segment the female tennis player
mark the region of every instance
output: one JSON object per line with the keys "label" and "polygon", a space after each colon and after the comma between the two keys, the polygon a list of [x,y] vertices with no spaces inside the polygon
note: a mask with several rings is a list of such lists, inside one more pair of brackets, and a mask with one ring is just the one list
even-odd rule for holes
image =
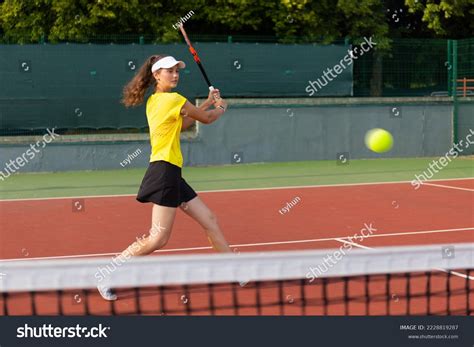
{"label": "female tennis player", "polygon": [[[215,89],[209,93],[207,100],[198,107],[189,102],[186,98],[172,90],[177,87],[179,80],[179,70],[185,67],[185,62],[175,60],[173,56],[157,55],[150,56],[132,80],[125,86],[122,101],[127,107],[136,106],[142,104],[146,93],[150,87],[154,87],[154,92],[148,99],[146,103],[146,114],[149,126],[151,147],[150,163],[143,179],[136,199],[143,203],[153,203],[151,228],[148,235],[129,246],[121,255],[127,259],[131,256],[147,255],[165,246],[169,239],[178,207],[202,226],[213,248],[221,252],[232,252],[224,237],[215,215],[204,203],[182,177],[183,158],[180,147],[180,132],[193,124],[196,120],[208,125],[217,120],[226,111],[227,103],[220,96],[219,90]],[[98,286],[100,293],[105,300],[116,300],[117,296],[111,288]],[[208,111],[211,106],[215,107]]]}

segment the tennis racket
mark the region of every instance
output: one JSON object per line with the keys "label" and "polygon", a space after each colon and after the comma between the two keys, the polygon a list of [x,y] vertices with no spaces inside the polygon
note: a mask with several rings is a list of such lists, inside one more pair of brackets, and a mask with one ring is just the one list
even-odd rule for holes
{"label": "tennis racket", "polygon": [[192,45],[185,31],[184,26],[182,23],[179,27],[182,34],[188,46],[189,50],[193,56],[194,60],[198,66],[205,80],[208,85],[210,91],[214,90],[214,88],[211,83],[202,64],[197,52]]}

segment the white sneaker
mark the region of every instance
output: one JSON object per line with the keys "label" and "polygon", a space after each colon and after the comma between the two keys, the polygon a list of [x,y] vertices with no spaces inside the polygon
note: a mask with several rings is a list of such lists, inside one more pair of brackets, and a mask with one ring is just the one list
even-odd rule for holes
{"label": "white sneaker", "polygon": [[103,286],[99,285],[97,288],[99,292],[103,299],[109,301],[113,301],[117,300],[117,295],[116,295],[114,290],[108,287]]}

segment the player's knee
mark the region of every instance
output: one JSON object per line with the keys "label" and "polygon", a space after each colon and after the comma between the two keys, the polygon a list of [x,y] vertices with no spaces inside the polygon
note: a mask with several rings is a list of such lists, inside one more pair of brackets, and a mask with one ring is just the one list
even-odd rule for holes
{"label": "player's knee", "polygon": [[154,249],[159,249],[164,247],[167,243],[169,238],[164,236],[158,236],[156,237],[151,237],[150,240]]}

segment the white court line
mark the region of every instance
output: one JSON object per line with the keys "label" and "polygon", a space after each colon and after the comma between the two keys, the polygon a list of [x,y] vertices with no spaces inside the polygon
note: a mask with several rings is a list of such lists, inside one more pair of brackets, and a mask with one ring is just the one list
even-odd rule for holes
{"label": "white court line", "polygon": [[369,236],[372,237],[378,237],[397,236],[409,235],[418,234],[422,234],[439,233],[453,231],[462,231],[473,230],[474,228],[474,227],[468,227],[468,228],[448,229],[433,230],[423,231],[407,232],[397,233],[377,234],[373,234]]}
{"label": "white court line", "polygon": [[[364,186],[369,185],[401,184],[410,183],[413,181],[390,181],[386,182],[379,182],[357,183],[332,184],[320,185],[291,186],[276,187],[254,188],[230,189],[197,191],[197,193],[211,193],[232,192],[249,191],[272,190],[299,189],[315,188],[336,187]],[[44,200],[78,199],[104,198],[129,197],[137,196],[135,194],[119,194],[117,195],[103,195],[81,196],[58,197],[36,198],[5,199],[0,199],[0,202],[31,201]],[[461,178],[441,179],[431,180],[428,182],[445,181],[474,180],[474,178],[469,177],[465,178]],[[71,187],[71,189],[79,189],[83,187]],[[423,184],[427,184],[424,181]]]}
{"label": "white court line", "polygon": [[[337,241],[342,242],[338,239],[344,239],[349,236],[343,236],[341,237],[326,238],[301,240],[281,241],[258,243],[253,243],[229,245],[231,247],[237,248],[240,247],[246,247],[265,246],[290,244],[318,242],[331,241]],[[88,254],[78,255],[56,256],[47,257],[25,258],[5,259],[1,259],[0,263],[4,262],[17,261],[43,260],[48,259],[62,259],[94,257],[109,256],[115,256],[121,252],[117,252],[115,253],[106,253]],[[469,227],[465,228],[447,229],[436,230],[418,231],[398,233],[391,233],[371,235],[370,237],[386,237],[395,236],[412,235],[423,234],[438,233],[462,231],[474,230],[474,227]],[[153,253],[156,253],[202,250],[213,249],[209,246],[203,246],[205,247],[182,248],[158,250]]]}
{"label": "white court line", "polygon": [[455,271],[448,271],[444,269],[436,268],[435,270],[441,271],[447,273],[451,272],[452,274],[465,279],[469,279],[474,281],[474,276],[469,276],[465,274],[460,273]]}
{"label": "white court line", "polygon": [[[447,270],[440,268],[433,268],[433,270],[442,271],[440,272],[450,273],[456,276],[474,281],[474,276],[470,276],[454,271]],[[370,249],[374,250],[376,248],[364,246],[350,241],[344,240],[344,238],[336,239],[336,241],[338,241],[342,243],[350,244],[356,247],[364,249]],[[367,237],[369,238],[373,236],[372,235]]]}
{"label": "white court line", "polygon": [[334,240],[341,242],[342,243],[349,244],[356,247],[364,249],[373,249],[373,248],[361,245],[357,243],[355,243],[351,241],[345,240],[342,238],[338,238]]}
{"label": "white court line", "polygon": [[424,183],[421,185],[426,185],[430,186],[446,188],[460,190],[474,192],[474,189],[465,188],[450,186],[437,184],[429,183]]}

